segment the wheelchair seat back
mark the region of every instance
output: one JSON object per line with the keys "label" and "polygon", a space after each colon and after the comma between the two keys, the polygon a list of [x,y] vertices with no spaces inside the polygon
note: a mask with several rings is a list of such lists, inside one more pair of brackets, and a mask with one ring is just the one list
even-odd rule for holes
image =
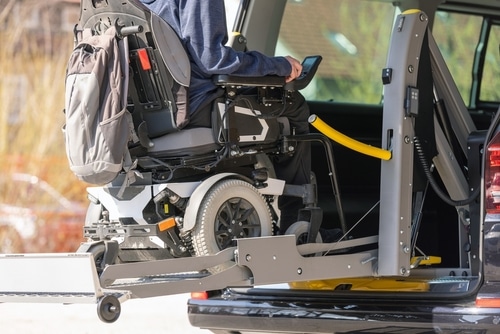
{"label": "wheelchair seat back", "polygon": [[161,157],[186,156],[202,154],[215,151],[230,141],[232,145],[245,146],[277,142],[281,135],[285,120],[257,118],[254,111],[241,106],[233,106],[229,108],[226,100],[222,98],[214,103],[212,128],[196,128],[179,130],[186,122],[189,112],[189,87],[191,70],[189,57],[177,34],[163,19],[153,13],[138,0],[111,1],[107,0],[81,0],[80,29],[89,28],[99,35],[112,25],[116,27],[118,38],[126,38],[129,58],[129,72],[128,109],[132,114],[135,129],[143,149],[134,151],[140,156],[147,155]]}
{"label": "wheelchair seat back", "polygon": [[178,106],[187,104],[187,90],[190,78],[190,66],[188,56],[174,31],[157,16],[146,8],[143,4],[136,0],[122,1],[92,0],[81,0],[80,28],[90,28],[93,32],[98,34],[104,32],[109,26],[116,25],[118,37],[126,37],[129,57],[129,72],[130,76],[128,98],[129,110],[132,114],[139,137],[143,135],[154,138],[177,131],[177,124],[176,115],[186,114],[184,110],[179,111]]}

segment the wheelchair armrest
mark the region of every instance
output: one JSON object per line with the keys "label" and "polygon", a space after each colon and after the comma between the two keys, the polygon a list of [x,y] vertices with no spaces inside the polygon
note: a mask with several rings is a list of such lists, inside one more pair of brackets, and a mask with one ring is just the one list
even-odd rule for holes
{"label": "wheelchair armrest", "polygon": [[216,75],[213,80],[215,84],[219,86],[234,87],[283,87],[285,84],[285,77],[275,76],[251,77],[246,77],[227,75]]}
{"label": "wheelchair armrest", "polygon": [[298,78],[290,82],[285,84],[285,77],[275,76],[251,77],[245,77],[226,75],[217,75],[213,78],[216,85],[228,87],[284,87],[284,89],[289,91],[302,90],[310,83],[316,72],[322,60],[321,56],[317,55],[315,56],[309,56],[304,59],[302,63],[302,72]]}

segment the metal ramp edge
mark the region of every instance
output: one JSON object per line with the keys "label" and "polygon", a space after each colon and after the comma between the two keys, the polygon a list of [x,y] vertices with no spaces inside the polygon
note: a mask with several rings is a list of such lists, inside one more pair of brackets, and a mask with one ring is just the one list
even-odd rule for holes
{"label": "metal ramp edge", "polygon": [[27,254],[0,254],[0,302],[35,302],[46,303],[50,302],[57,303],[95,303],[104,296],[110,294],[122,302],[131,297],[128,291],[109,291],[100,287],[99,281],[92,254],[88,253],[29,253]]}

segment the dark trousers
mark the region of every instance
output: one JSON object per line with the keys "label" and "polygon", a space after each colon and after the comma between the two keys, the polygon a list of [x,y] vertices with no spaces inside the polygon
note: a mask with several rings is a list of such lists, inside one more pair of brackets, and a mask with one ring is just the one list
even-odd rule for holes
{"label": "dark trousers", "polygon": [[[308,121],[309,113],[309,108],[303,96],[298,92],[293,92],[290,98],[284,104],[276,103],[270,106],[265,106],[259,103],[256,90],[252,88],[241,92],[242,99],[237,104],[244,107],[247,106],[259,111],[265,115],[271,115],[287,117],[289,121],[292,133],[297,135],[309,133],[309,125]],[[309,142],[297,142],[293,155],[276,158],[273,162],[277,178],[283,180],[288,184],[301,185],[310,183],[311,167],[311,150]],[[281,196],[278,203],[279,208],[281,212],[280,223],[280,231],[283,235],[287,228],[297,220],[298,211],[302,206],[302,198],[285,196]],[[212,110],[211,103],[195,113],[191,116],[189,127],[206,126],[211,123],[210,116],[210,111]]]}

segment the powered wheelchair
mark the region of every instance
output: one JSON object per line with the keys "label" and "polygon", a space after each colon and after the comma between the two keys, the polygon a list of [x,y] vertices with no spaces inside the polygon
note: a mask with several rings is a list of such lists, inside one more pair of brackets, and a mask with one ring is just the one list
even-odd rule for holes
{"label": "powered wheelchair", "polygon": [[[129,67],[128,109],[131,113],[139,141],[129,146],[135,169],[131,172],[122,174],[106,186],[88,188],[89,207],[83,234],[89,240],[77,251],[93,253],[98,269],[103,269],[106,264],[143,261],[181,257],[210,255],[234,245],[236,238],[269,236],[275,234],[279,225],[278,197],[282,195],[301,197],[306,207],[315,207],[315,188],[313,183],[301,186],[286,185],[284,181],[276,179],[272,162],[272,156],[292,154],[297,140],[310,140],[299,136],[294,136],[286,118],[272,117],[237,102],[242,87],[256,87],[262,104],[279,106],[287,102],[289,92],[305,87],[315,73],[321,57],[308,57],[304,65],[304,75],[294,82],[286,85],[283,77],[244,78],[218,75],[214,80],[224,94],[213,104],[211,128],[191,128],[179,130],[177,124],[185,111],[190,78],[190,63],[185,50],[178,37],[169,25],[136,0],[117,1],[97,0],[82,0],[80,23],[75,29],[91,28],[96,35],[115,25],[118,39],[123,40],[128,51]],[[298,220],[310,221],[313,215],[318,222],[311,237],[317,238],[321,217],[316,211],[305,211]]]}

